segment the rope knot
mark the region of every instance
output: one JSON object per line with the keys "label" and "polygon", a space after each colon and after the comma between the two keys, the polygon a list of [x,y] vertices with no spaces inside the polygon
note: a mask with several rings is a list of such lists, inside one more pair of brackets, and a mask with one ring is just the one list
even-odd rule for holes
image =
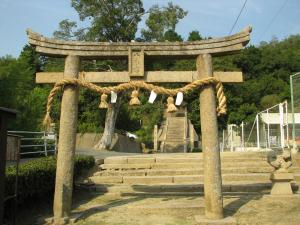
{"label": "rope knot", "polygon": [[99,107],[100,108],[105,109],[103,108],[108,108],[108,102],[107,101],[108,95],[104,93],[101,95],[101,101]]}
{"label": "rope knot", "polygon": [[129,103],[129,105],[134,106],[140,105],[141,104],[139,99],[138,98],[139,94],[138,90],[133,90],[131,95],[131,99]]}
{"label": "rope knot", "polygon": [[171,96],[170,95],[167,99],[167,112],[172,113],[177,111],[177,108],[174,104],[174,98]]}

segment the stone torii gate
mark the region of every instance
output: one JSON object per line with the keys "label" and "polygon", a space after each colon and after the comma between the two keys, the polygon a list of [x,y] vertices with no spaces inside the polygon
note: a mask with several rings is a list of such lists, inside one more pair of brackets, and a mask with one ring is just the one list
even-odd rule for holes
{"label": "stone torii gate", "polygon": [[[36,74],[36,83],[55,83],[63,79],[70,78],[84,79],[85,81],[97,84],[106,83],[125,83],[131,81],[144,81],[148,83],[189,83],[193,81],[210,77],[218,78],[222,82],[243,82],[242,72],[214,72],[212,66],[212,57],[226,55],[239,52],[250,40],[251,27],[248,27],[240,32],[227,37],[190,42],[121,42],[114,43],[102,42],[91,42],[65,41],[47,38],[28,29],[29,43],[34,46],[36,51],[43,55],[55,57],[65,57],[65,65],[64,72],[42,72]],[[66,85],[63,90],[61,106],[60,128],[54,202],[54,224],[63,224],[68,222],[70,215],[72,203],[73,172],[78,107],[78,87],[71,85]],[[218,131],[216,110],[215,87],[211,84],[204,87],[200,93],[200,111],[202,139],[202,147],[204,155],[204,179],[205,213],[207,219],[223,219],[223,211],[222,182],[221,172],[220,153],[218,139]],[[144,71],[144,61],[151,57],[161,57],[196,58],[197,71]],[[80,72],[80,59],[113,59],[120,58],[128,59],[128,71],[122,72]]]}

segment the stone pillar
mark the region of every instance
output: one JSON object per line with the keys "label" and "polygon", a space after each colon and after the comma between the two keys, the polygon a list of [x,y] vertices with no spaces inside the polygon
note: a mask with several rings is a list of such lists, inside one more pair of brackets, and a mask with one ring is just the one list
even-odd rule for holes
{"label": "stone pillar", "polygon": [[154,146],[153,147],[155,152],[158,151],[158,125],[154,125],[153,137],[154,141]]}
{"label": "stone pillar", "polygon": [[[208,85],[201,90],[200,97],[200,116],[202,139],[202,145],[204,169],[204,184],[205,206],[205,214],[206,218],[211,219],[222,219],[223,217],[222,183],[221,170],[220,152],[218,138],[218,130],[216,108],[216,104],[215,89],[213,85]],[[212,62],[212,58],[210,54],[206,54],[198,56],[196,63],[198,74],[200,79],[213,76]]]}
{"label": "stone pillar", "polygon": [[[67,224],[69,219],[72,203],[73,179],[74,159],[75,151],[78,105],[78,98],[79,92],[78,88],[71,85],[66,85],[64,88],[61,105],[60,127],[59,132],[59,138],[57,158],[57,166],[55,188],[54,204],[53,208],[54,212],[54,224]],[[65,60],[64,78],[78,78],[80,64],[80,60],[78,56],[68,55]]]}
{"label": "stone pillar", "polygon": [[194,127],[192,123],[190,121],[189,124],[189,128],[190,142],[190,152],[192,152],[194,148],[195,137],[194,136]]}

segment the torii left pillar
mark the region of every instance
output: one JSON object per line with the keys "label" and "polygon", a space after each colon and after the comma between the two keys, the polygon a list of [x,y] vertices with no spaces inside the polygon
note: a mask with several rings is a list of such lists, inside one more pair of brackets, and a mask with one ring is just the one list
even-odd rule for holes
{"label": "torii left pillar", "polygon": [[[71,212],[72,203],[74,159],[75,152],[78,106],[78,100],[79,92],[78,87],[71,85],[67,85],[64,87],[61,105],[60,127],[59,134],[59,138],[57,158],[57,165],[55,187],[55,192],[53,209],[54,213],[54,224],[59,225],[68,224]],[[80,66],[80,59],[78,56],[70,55],[65,58],[64,78],[78,78]]]}

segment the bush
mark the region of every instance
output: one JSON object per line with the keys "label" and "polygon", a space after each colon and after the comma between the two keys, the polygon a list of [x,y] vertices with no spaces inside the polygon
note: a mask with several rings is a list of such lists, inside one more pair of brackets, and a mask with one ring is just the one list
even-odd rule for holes
{"label": "bush", "polygon": [[[49,193],[53,193],[55,185],[56,161],[56,157],[52,156],[33,160],[23,163],[19,165],[18,188],[19,201],[28,197],[38,197]],[[93,168],[95,164],[95,159],[91,156],[84,156],[80,155],[75,157],[74,170],[74,176],[75,180],[83,171]],[[16,170],[16,166],[11,166],[6,168],[6,172],[5,195],[10,196],[14,194],[15,186]]]}

